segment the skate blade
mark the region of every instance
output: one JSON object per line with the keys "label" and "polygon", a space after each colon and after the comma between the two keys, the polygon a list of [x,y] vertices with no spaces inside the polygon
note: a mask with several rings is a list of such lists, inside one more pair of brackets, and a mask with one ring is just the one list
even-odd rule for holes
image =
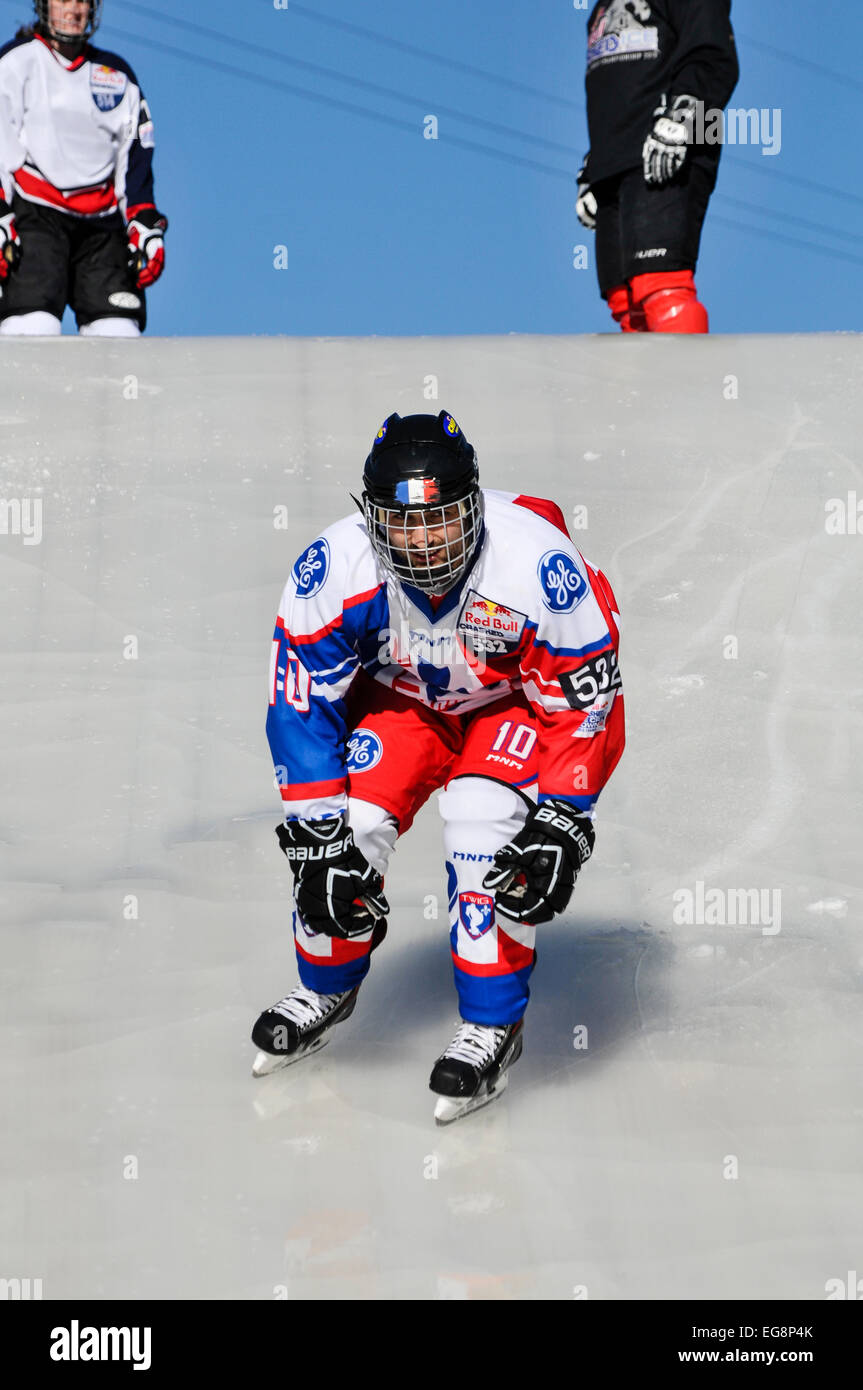
{"label": "skate blade", "polygon": [[293,1054],[282,1056],[261,1051],[257,1053],[252,1068],[252,1076],[259,1077],[269,1075],[301,1060],[324,1047],[330,1039],[325,1037],[316,1041],[309,1046]]}
{"label": "skate blade", "polygon": [[440,1096],[435,1104],[434,1119],[439,1126],[447,1125],[487,1105],[496,1099],[506,1090],[508,1083],[508,1076],[505,1071],[492,1088],[476,1096],[465,1099],[445,1096]]}

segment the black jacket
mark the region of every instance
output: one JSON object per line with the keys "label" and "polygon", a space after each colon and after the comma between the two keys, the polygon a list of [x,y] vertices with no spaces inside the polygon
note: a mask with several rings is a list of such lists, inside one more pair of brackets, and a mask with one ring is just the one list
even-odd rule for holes
{"label": "black jacket", "polygon": [[[590,155],[587,174],[591,183],[641,165],[643,142],[653,123],[653,113],[660,97],[690,94],[704,102],[706,111],[725,107],[737,83],[739,71],[730,17],[731,0],[601,0],[589,15],[586,84]],[[718,156],[719,145],[704,147]]]}

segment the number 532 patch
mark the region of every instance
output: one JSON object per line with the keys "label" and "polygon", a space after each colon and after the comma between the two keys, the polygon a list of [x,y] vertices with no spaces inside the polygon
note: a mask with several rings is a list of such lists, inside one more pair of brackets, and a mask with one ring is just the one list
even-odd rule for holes
{"label": "number 532 patch", "polygon": [[559,683],[570,708],[586,712],[587,717],[576,733],[581,736],[590,736],[603,728],[617,691],[622,685],[616,653],[611,649],[594,657],[575,670],[559,674]]}

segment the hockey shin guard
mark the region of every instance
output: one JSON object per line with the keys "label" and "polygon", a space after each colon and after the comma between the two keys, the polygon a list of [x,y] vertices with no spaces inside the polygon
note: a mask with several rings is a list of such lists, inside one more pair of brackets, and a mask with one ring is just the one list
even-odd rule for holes
{"label": "hockey shin guard", "polygon": [[505,785],[483,777],[456,777],[437,800],[443,821],[447,864],[451,949],[461,1017],[468,1022],[497,1026],[513,1023],[523,1016],[529,997],[528,980],[534,964],[535,927],[497,920],[494,896],[484,889],[481,881],[491,866],[495,852],[523,826],[528,808],[522,797]]}

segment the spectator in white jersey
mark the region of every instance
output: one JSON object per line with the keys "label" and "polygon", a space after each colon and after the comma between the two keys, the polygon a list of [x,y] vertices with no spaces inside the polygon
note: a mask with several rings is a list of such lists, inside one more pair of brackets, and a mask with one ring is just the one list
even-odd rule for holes
{"label": "spectator in white jersey", "polygon": [[102,0],[34,0],[36,23],[24,27],[0,51],[0,334],[59,335],[66,305],[72,308],[81,335],[137,337],[146,327],[145,290],[160,277],[165,263],[164,236],[168,222],[155,206],[152,168],[154,141],[150,111],[134,71],[122,58],[89,42],[101,19]]}

